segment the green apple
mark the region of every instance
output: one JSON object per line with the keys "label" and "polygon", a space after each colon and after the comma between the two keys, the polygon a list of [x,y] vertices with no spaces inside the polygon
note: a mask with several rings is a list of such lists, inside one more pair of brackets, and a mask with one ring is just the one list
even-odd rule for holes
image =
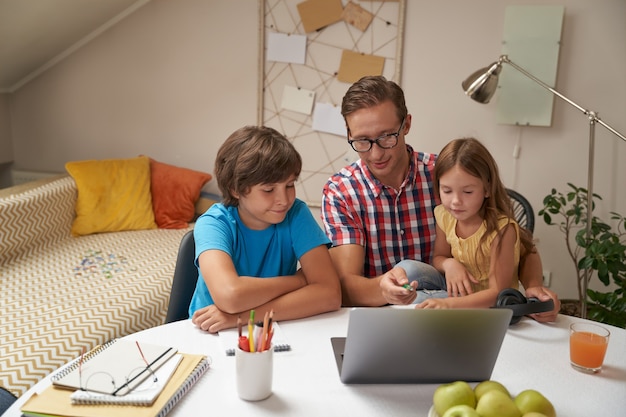
{"label": "green apple", "polygon": [[537,412],[543,414],[548,417],[556,417],[556,413],[553,404],[542,394],[536,390],[528,389],[521,392],[515,397],[514,401],[519,410],[524,414],[531,412]]}
{"label": "green apple", "polygon": [[481,417],[521,417],[522,415],[511,396],[506,394],[499,390],[492,390],[483,394],[476,406],[476,410]]}
{"label": "green apple", "polygon": [[521,416],[523,417],[549,417],[544,414],[537,412],[529,412],[531,413],[526,413]]}
{"label": "green apple", "polygon": [[454,382],[440,385],[435,391],[433,397],[433,404],[438,415],[442,417],[448,409],[456,405],[466,405],[474,408],[476,405],[476,399],[472,388],[466,381],[456,381]]}
{"label": "green apple", "polygon": [[483,394],[489,391],[494,390],[499,390],[510,396],[509,392],[505,386],[499,382],[492,380],[488,380],[481,382],[475,386],[474,391],[477,402],[481,398]]}
{"label": "green apple", "polygon": [[442,417],[481,417],[476,410],[468,405],[460,404],[462,405],[457,405],[450,408],[444,413]]}

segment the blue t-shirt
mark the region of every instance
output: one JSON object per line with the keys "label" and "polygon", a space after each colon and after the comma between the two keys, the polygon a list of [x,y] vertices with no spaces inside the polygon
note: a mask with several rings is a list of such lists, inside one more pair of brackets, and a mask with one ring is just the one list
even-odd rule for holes
{"label": "blue t-shirt", "polygon": [[[251,230],[240,220],[237,207],[216,203],[206,212],[198,218],[194,228],[195,250],[195,262],[198,267],[198,257],[204,251],[214,249],[220,250],[230,255],[239,276],[250,276],[259,278],[292,275],[296,273],[298,260],[310,250],[321,245],[330,246],[330,241],[313,217],[307,205],[297,198],[283,221],[262,230]],[[190,318],[196,310],[214,303],[200,271],[199,277],[194,294],[190,303],[189,312]]]}

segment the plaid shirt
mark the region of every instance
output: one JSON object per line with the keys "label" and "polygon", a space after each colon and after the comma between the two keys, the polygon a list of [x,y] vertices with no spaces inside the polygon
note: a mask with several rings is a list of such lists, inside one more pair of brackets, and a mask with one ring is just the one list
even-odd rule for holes
{"label": "plaid shirt", "polygon": [[322,216],[326,232],[333,246],[356,244],[365,247],[364,276],[369,277],[377,276],[386,272],[403,259],[421,260],[430,264],[433,250],[436,231],[434,209],[437,203],[432,186],[432,178],[436,154],[416,152],[407,144],[408,150],[412,156],[407,177],[399,190],[384,185],[378,181],[360,159],[331,177],[324,187],[322,203]]}

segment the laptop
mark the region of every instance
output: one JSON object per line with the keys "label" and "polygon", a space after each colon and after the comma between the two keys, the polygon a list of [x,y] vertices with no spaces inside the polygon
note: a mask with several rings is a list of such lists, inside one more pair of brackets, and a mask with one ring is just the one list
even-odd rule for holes
{"label": "laptop", "polygon": [[391,308],[356,308],[350,311],[347,337],[332,337],[331,341],[341,381],[346,384],[367,384],[444,383],[459,380],[470,381],[482,381],[490,378],[513,312],[508,309],[435,309]]}

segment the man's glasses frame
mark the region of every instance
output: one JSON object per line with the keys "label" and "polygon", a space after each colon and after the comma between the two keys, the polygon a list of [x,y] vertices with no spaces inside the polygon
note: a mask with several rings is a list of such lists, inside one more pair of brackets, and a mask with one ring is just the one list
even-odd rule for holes
{"label": "man's glasses frame", "polygon": [[376,138],[372,139],[367,138],[359,139],[350,139],[350,132],[348,128],[348,142],[351,146],[356,152],[362,153],[370,151],[374,143],[378,146],[383,149],[390,149],[396,146],[398,142],[400,134],[404,124],[406,118],[403,118],[400,126],[397,132],[393,133],[384,134]]}

